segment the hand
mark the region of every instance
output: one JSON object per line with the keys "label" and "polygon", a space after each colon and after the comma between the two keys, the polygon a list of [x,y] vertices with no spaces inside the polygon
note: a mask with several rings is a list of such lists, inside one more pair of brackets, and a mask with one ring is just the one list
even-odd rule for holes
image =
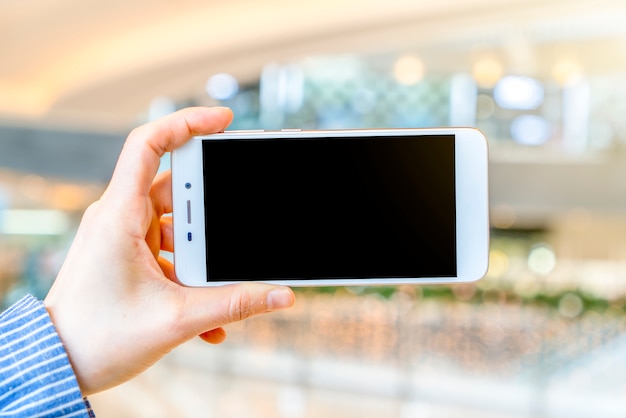
{"label": "hand", "polygon": [[161,155],[182,145],[194,135],[214,133],[224,130],[232,119],[232,111],[222,108],[188,108],[133,130],[127,139],[108,187],[100,199],[87,209],[61,270],[44,302],[65,346],[84,396],[115,386],[136,376],[178,345],[198,335],[208,342],[219,343],[225,339],[224,325],[258,314],[290,307],[294,304],[294,294],[289,288],[257,283],[250,283],[208,288],[187,288],[177,283],[172,263],[159,257],[160,250],[173,251],[171,218],[161,216],[172,211],[171,176],[169,172],[157,174]]}

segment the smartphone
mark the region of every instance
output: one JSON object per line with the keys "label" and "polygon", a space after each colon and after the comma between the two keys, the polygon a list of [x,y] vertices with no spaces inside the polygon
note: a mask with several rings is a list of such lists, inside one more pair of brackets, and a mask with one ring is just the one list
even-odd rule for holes
{"label": "smartphone", "polygon": [[476,281],[485,274],[488,264],[489,234],[488,207],[488,141],[480,131],[470,128],[449,129],[423,129],[232,131],[197,137],[172,153],[172,181],[175,272],[179,281],[186,286],[211,286],[246,281],[260,281],[295,286],[392,285],[414,283],[446,283]]}

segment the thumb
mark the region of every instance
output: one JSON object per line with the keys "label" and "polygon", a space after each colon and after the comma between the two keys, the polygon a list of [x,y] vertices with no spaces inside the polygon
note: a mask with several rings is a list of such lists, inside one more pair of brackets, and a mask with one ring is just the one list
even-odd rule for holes
{"label": "thumb", "polygon": [[231,285],[203,288],[186,288],[188,294],[185,303],[186,322],[188,326],[187,332],[194,336],[231,323],[240,321],[259,314],[290,308],[295,304],[295,296],[292,290],[287,287],[248,282]]}

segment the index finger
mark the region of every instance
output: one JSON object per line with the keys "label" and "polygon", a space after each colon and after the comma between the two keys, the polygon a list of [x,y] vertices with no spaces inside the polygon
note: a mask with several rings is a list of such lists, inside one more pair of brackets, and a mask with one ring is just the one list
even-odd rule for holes
{"label": "index finger", "polygon": [[193,107],[180,110],[156,121],[145,124],[133,130],[129,135],[121,152],[109,186],[119,192],[147,195],[160,164],[160,159],[166,152],[170,152],[184,144],[195,135],[209,134],[223,131],[231,122],[233,116],[231,109],[218,107],[209,108],[203,107]]}

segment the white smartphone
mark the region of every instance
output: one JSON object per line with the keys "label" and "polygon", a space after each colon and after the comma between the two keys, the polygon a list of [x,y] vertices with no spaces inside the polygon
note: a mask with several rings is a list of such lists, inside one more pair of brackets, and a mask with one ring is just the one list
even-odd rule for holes
{"label": "white smartphone", "polygon": [[294,286],[375,285],[388,284],[468,282],[478,280],[487,271],[489,242],[488,199],[488,142],[480,131],[469,128],[436,129],[231,131],[195,138],[172,153],[172,176],[175,273],[179,281],[186,286],[212,286],[244,281],[261,281]]}

